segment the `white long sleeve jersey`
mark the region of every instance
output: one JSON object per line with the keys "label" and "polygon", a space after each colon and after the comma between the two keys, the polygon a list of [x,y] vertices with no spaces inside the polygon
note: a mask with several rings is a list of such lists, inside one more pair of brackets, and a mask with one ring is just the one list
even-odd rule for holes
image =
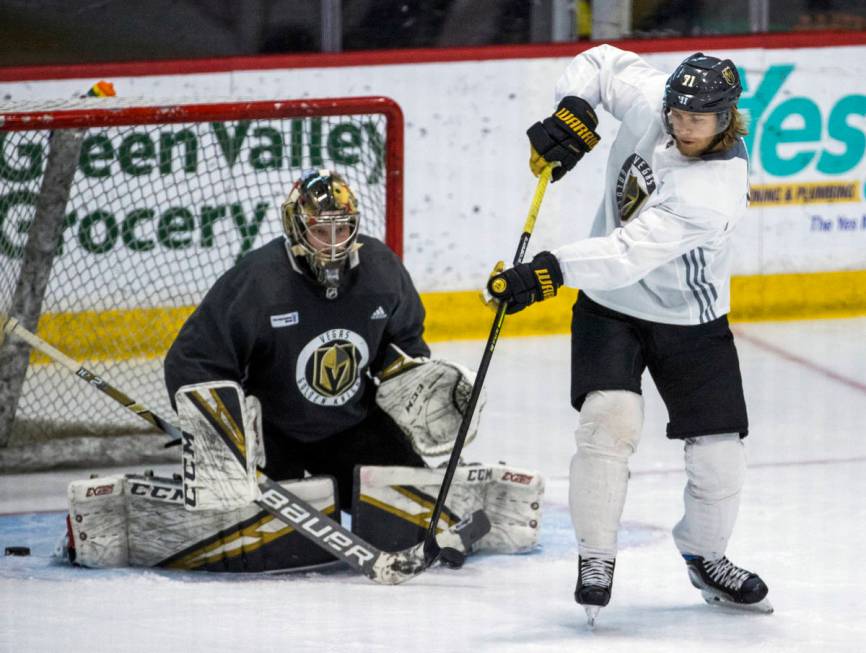
{"label": "white long sleeve jersey", "polygon": [[730,311],[731,232],[744,215],[748,200],[748,161],[743,140],[729,150],[696,158],[681,155],[663,125],[662,106],[666,76],[635,54],[603,44],[578,55],[570,63],[556,85],[556,102],[567,96],[578,96],[594,107],[600,104],[621,122],[607,162],[604,197],[596,215],[590,237],[554,250],[567,286],[579,288],[599,304],[631,316],[662,323],[692,325],[715,320]]}

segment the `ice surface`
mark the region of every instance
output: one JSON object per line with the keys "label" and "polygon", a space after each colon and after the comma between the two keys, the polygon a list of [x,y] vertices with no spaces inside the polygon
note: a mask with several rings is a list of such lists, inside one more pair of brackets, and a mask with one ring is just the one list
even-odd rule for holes
{"label": "ice surface", "polygon": [[[645,377],[646,419],[641,445],[633,460],[612,600],[590,632],[583,611],[573,600],[577,556],[567,508],[567,472],[577,415],[568,406],[569,350],[567,337],[503,339],[498,345],[488,377],[488,402],[480,436],[466,450],[466,460],[499,461],[544,472],[548,481],[540,550],[524,556],[475,556],[458,572],[437,567],[401,587],[379,586],[345,569],[271,577],[184,573],[149,570],[81,570],[50,564],[49,553],[62,526],[66,484],[90,471],[0,476],[0,547],[25,544],[34,550],[31,558],[0,557],[0,651],[449,651],[569,651],[619,653],[686,651],[866,651],[866,578],[862,553],[866,527],[866,318],[834,321],[735,325],[752,427],[746,445],[750,467],[737,526],[728,553],[736,563],[759,572],[769,585],[775,615],[742,614],[707,606],[692,586],[668,532],[680,516],[684,481],[681,445],[664,439],[665,411],[650,380]],[[433,354],[477,366],[483,342],[437,343]]]}

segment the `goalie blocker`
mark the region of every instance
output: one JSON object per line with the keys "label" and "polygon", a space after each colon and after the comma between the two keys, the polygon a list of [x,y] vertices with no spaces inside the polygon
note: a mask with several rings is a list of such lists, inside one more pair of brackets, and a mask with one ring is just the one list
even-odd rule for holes
{"label": "goalie blocker", "polygon": [[182,457],[183,499],[187,510],[210,510],[227,511],[241,508],[261,497],[255,470],[266,465],[260,421],[261,408],[257,398],[245,395],[238,384],[229,380],[183,386],[175,393],[175,400],[183,434],[181,443]]}

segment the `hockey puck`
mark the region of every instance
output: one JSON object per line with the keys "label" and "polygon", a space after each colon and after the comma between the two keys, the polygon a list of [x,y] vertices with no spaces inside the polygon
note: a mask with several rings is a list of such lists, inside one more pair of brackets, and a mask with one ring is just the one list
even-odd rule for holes
{"label": "hockey puck", "polygon": [[29,556],[31,552],[29,547],[23,546],[10,546],[5,548],[5,556]]}
{"label": "hockey puck", "polygon": [[445,547],[440,550],[439,559],[442,565],[452,569],[458,569],[462,567],[465,561],[466,556],[456,549],[449,547]]}

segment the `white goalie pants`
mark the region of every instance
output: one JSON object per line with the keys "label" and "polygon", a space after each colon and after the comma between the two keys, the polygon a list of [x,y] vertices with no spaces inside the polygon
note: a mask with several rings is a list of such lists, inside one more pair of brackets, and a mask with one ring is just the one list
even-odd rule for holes
{"label": "white goalie pants", "polygon": [[[637,448],[643,423],[643,398],[633,391],[594,391],[587,396],[580,413],[580,427],[574,432],[578,451],[571,460],[569,502],[580,554],[584,557],[615,557],[617,550],[617,532],[624,505],[629,476],[628,461]],[[738,433],[729,433],[685,439],[684,451],[687,482],[684,493],[685,514],[672,531],[679,552],[714,559],[723,556],[736,520],[745,471],[744,448]]]}

